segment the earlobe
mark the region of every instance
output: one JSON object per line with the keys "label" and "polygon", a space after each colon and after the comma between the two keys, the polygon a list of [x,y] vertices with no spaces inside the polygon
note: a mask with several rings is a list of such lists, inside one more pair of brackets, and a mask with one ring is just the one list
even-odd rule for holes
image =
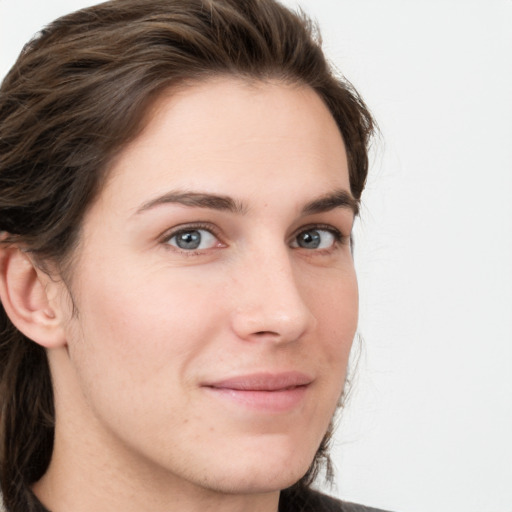
{"label": "earlobe", "polygon": [[45,274],[35,266],[29,255],[15,245],[6,247],[0,247],[0,299],[7,314],[15,326],[26,336],[46,348],[55,348],[65,345],[65,337],[61,320],[62,316],[54,301],[56,284]]}

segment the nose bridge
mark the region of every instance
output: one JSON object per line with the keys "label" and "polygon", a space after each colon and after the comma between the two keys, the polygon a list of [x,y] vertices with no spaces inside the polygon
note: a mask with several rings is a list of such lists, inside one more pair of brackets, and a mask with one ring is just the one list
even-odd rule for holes
{"label": "nose bridge", "polygon": [[257,339],[266,338],[282,342],[295,341],[314,323],[314,318],[305,301],[300,288],[290,255],[290,249],[282,242],[278,244],[261,244],[257,250],[248,250],[240,262],[237,279],[236,292],[233,297],[235,302],[233,312],[233,328],[240,337],[246,339]]}

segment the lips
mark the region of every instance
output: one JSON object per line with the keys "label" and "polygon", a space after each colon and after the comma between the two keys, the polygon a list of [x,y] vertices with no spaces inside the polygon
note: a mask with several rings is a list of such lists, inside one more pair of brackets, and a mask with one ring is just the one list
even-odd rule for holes
{"label": "lips", "polygon": [[258,373],[234,377],[204,384],[204,388],[218,398],[246,407],[269,412],[283,412],[291,410],[299,406],[303,401],[307,391],[314,380],[307,375],[299,372],[284,372],[280,373]]}
{"label": "lips", "polygon": [[292,388],[300,386],[308,386],[313,380],[303,373],[295,372],[285,372],[280,374],[262,373],[240,376],[207,384],[205,386],[221,389],[230,389],[244,391],[278,391]]}

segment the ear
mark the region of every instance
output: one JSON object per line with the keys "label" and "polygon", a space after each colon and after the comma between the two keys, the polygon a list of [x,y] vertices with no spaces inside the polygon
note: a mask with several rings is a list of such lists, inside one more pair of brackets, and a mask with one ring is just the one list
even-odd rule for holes
{"label": "ear", "polygon": [[62,283],[52,281],[50,277],[35,266],[29,255],[15,245],[4,247],[0,246],[0,300],[8,316],[17,329],[30,339],[46,348],[57,348],[66,344],[66,339],[62,323],[62,314],[57,304],[58,288]]}

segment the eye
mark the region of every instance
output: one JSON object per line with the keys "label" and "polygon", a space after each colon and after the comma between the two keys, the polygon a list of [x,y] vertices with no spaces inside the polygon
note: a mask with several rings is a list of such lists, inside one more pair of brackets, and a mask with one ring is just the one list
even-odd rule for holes
{"label": "eye", "polygon": [[209,231],[205,229],[184,229],[171,236],[166,242],[168,244],[176,247],[182,250],[202,250],[212,248],[218,245],[219,243],[218,239]]}
{"label": "eye", "polygon": [[310,228],[299,233],[291,243],[292,247],[308,249],[328,249],[333,247],[340,237],[334,232],[328,229]]}

